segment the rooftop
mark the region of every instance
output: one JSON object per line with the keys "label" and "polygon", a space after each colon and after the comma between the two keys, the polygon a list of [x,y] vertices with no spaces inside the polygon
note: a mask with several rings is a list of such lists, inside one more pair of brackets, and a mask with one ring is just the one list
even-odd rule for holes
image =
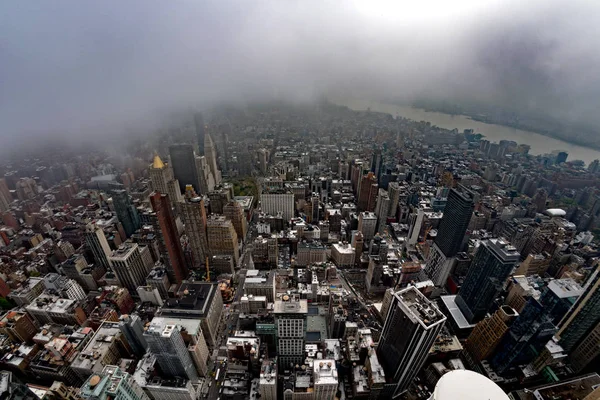
{"label": "rooftop", "polygon": [[209,309],[213,299],[218,290],[217,284],[208,282],[184,282],[180,287],[176,298],[167,299],[161,308],[158,314],[162,317],[176,317],[180,316],[184,318],[188,315],[196,317],[205,317]]}
{"label": "rooftop", "polygon": [[121,333],[118,322],[104,322],[82,352],[76,357],[71,366],[75,368],[90,370],[94,372],[100,372],[104,367],[100,361],[114,344],[115,339],[122,334]]}
{"label": "rooftop", "polygon": [[274,305],[274,314],[308,314],[308,304],[306,299],[301,299],[287,295],[283,295],[281,299],[275,300]]}
{"label": "rooftop", "polygon": [[28,305],[24,308],[33,312],[38,311],[43,311],[49,313],[67,313],[76,305],[77,301],[69,299],[63,299],[56,295],[47,293],[43,293],[35,299]]}
{"label": "rooftop", "polygon": [[464,316],[458,307],[455,301],[457,295],[449,295],[447,296],[441,296],[441,300],[450,313],[453,320],[455,322],[459,329],[469,329],[475,327],[475,324],[470,324]]}
{"label": "rooftop", "polygon": [[555,279],[549,282],[548,289],[552,291],[557,297],[561,298],[578,297],[583,294],[584,290],[577,282],[570,278],[564,279]]}
{"label": "rooftop", "polygon": [[445,315],[428,299],[418,290],[414,287],[410,287],[394,294],[409,312],[409,318],[414,322],[418,323],[427,329],[440,323],[444,323],[446,319]]}
{"label": "rooftop", "polygon": [[334,360],[323,359],[313,363],[314,381],[314,385],[325,385],[329,384],[333,385],[337,385],[338,381],[338,374],[335,362]]}

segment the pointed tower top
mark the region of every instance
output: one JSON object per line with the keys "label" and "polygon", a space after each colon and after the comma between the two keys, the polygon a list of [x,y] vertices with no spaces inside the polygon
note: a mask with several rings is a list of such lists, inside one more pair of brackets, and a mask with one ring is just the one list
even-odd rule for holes
{"label": "pointed tower top", "polygon": [[162,169],[166,166],[165,165],[158,154],[159,153],[155,153],[153,161],[153,168],[158,169]]}

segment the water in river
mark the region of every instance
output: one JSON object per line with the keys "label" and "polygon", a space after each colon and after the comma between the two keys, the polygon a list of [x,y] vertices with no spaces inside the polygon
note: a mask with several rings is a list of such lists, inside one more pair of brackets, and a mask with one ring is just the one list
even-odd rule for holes
{"label": "water in river", "polygon": [[474,121],[463,115],[451,115],[438,112],[431,112],[417,108],[364,100],[350,99],[334,99],[335,103],[346,106],[354,110],[365,110],[369,108],[373,111],[387,113],[418,121],[426,121],[437,126],[448,129],[458,129],[460,133],[465,129],[472,129],[477,133],[483,134],[488,141],[497,142],[501,140],[511,140],[521,144],[527,144],[531,146],[530,153],[534,155],[550,153],[554,150],[565,150],[569,155],[568,160],[582,160],[587,164],[596,159],[600,159],[600,151],[576,145],[560,140],[552,138],[533,132],[516,129],[504,126]]}

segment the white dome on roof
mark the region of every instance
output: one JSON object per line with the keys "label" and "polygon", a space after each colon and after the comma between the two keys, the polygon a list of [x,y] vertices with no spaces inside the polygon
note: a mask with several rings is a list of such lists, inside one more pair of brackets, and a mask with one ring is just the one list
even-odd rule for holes
{"label": "white dome on roof", "polygon": [[509,400],[507,394],[495,383],[483,375],[467,370],[454,370],[447,373],[440,378],[430,399],[431,400],[482,400],[483,393],[485,400]]}
{"label": "white dome on roof", "polygon": [[548,215],[552,217],[563,217],[566,215],[566,211],[562,209],[556,208],[551,208],[553,209],[548,209],[544,212]]}

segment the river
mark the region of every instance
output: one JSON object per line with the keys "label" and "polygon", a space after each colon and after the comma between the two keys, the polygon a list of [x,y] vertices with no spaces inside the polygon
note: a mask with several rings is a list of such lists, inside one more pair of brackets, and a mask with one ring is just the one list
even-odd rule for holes
{"label": "river", "polygon": [[600,159],[600,151],[584,147],[546,136],[534,132],[521,130],[499,125],[475,121],[464,115],[453,115],[436,112],[427,111],[423,109],[365,100],[351,99],[333,99],[334,103],[345,106],[358,111],[363,111],[369,108],[373,111],[387,113],[418,121],[426,121],[436,126],[448,129],[458,129],[460,133],[465,129],[472,129],[477,133],[483,134],[488,141],[497,142],[501,140],[511,140],[521,144],[531,145],[530,154],[534,155],[550,153],[555,150],[566,151],[569,155],[568,160],[582,160],[587,164],[596,159]]}

